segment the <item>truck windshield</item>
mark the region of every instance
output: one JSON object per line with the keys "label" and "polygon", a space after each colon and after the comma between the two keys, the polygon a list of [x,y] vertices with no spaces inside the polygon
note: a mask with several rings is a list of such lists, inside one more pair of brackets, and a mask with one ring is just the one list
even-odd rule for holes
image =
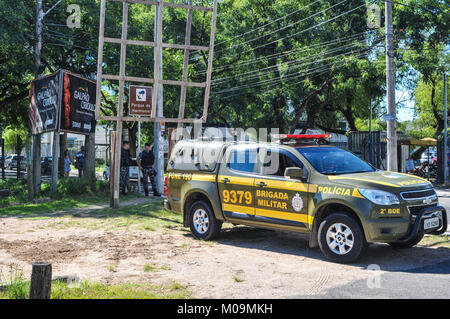
{"label": "truck windshield", "polygon": [[303,148],[297,148],[297,151],[303,155],[318,172],[327,175],[333,175],[346,174],[372,172],[376,170],[368,164],[351,153],[335,147],[305,147]]}

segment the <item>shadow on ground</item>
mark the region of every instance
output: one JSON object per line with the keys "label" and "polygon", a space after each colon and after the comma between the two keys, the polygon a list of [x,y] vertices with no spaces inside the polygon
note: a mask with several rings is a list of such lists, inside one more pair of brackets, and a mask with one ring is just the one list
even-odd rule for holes
{"label": "shadow on ground", "polygon": [[[394,248],[386,244],[371,244],[368,248],[366,253],[358,262],[345,266],[366,269],[371,265],[377,265],[382,271],[430,274],[450,274],[450,247],[435,247],[442,243],[450,243],[450,240],[443,240],[427,245],[421,245],[407,249],[400,249]],[[328,260],[322,255],[320,249],[313,249],[309,248],[307,235],[259,229],[245,226],[239,226],[223,229],[219,237],[216,241],[223,245],[283,254],[287,254],[302,257],[317,259],[334,266],[341,266]],[[189,233],[184,235],[191,237],[193,236]]]}

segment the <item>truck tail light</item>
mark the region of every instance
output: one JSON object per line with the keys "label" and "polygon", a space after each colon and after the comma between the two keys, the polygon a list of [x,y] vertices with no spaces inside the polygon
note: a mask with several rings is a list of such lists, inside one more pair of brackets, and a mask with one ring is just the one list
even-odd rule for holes
{"label": "truck tail light", "polygon": [[165,195],[168,196],[168,176],[165,176],[165,180],[164,191]]}

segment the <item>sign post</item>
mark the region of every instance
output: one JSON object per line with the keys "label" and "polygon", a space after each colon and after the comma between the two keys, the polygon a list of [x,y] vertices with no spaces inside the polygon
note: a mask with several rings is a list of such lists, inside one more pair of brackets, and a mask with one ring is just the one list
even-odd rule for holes
{"label": "sign post", "polygon": [[[30,85],[30,101],[29,118],[32,136],[39,136],[43,133],[53,132],[51,192],[56,194],[57,188],[59,156],[60,158],[59,144],[60,132],[67,132],[86,135],[95,134],[96,119],[95,118],[96,84],[95,82],[64,70],[61,70],[50,75],[33,80]],[[36,163],[32,163],[34,169],[41,167]],[[40,158],[36,159],[33,155],[34,162],[38,160],[40,165]],[[39,149],[33,149],[33,153],[34,151],[41,153]],[[39,175],[34,171],[35,177]],[[95,175],[95,163],[93,169]],[[40,143],[34,144],[38,147]]]}

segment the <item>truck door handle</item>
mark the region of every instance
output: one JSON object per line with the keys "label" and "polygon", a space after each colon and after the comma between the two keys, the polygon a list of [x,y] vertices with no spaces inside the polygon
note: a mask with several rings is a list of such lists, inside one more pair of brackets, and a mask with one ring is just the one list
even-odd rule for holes
{"label": "truck door handle", "polygon": [[264,182],[260,182],[259,184],[258,182],[258,186],[260,186],[262,188],[266,187],[268,185]]}
{"label": "truck door handle", "polygon": [[231,181],[227,178],[223,178],[222,181],[222,182],[226,184],[230,182]]}

